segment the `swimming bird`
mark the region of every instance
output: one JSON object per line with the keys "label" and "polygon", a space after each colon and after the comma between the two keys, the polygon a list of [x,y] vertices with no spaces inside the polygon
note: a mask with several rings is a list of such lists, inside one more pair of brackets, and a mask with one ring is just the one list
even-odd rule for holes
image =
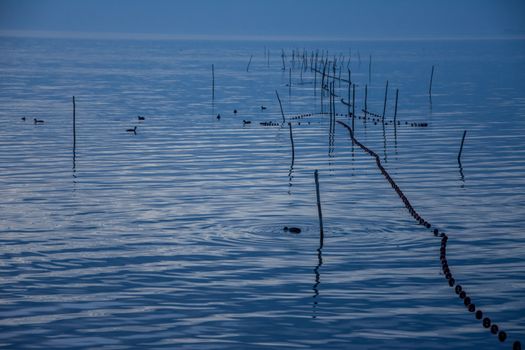
{"label": "swimming bird", "polygon": [[145,119],[145,117],[141,116],[139,116],[137,117],[139,121],[144,121]]}
{"label": "swimming bird", "polygon": [[26,117],[22,117],[21,120],[26,121]]}
{"label": "swimming bird", "polygon": [[243,124],[246,125],[247,124],[251,124],[251,121],[247,120],[243,120]]}
{"label": "swimming bird", "polygon": [[34,124],[42,124],[45,122],[43,120],[39,120],[35,118],[34,119]]}
{"label": "swimming bird", "polygon": [[282,229],[285,231],[287,231],[291,233],[298,234],[301,232],[301,229],[296,227],[288,227],[286,226]]}
{"label": "swimming bird", "polygon": [[126,132],[133,132],[135,135],[136,133],[137,126],[136,126],[132,129],[126,129]]}
{"label": "swimming bird", "polygon": [[267,108],[268,107],[262,106],[261,105],[261,110],[266,110]]}
{"label": "swimming bird", "polygon": [[219,120],[221,119],[221,115],[219,113],[216,118]]}
{"label": "swimming bird", "polygon": [[235,113],[233,114],[237,114],[237,110],[235,108],[233,112]]}

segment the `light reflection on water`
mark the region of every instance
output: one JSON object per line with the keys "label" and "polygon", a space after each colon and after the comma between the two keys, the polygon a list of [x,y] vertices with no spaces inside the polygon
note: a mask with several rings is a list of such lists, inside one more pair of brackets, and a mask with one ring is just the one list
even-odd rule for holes
{"label": "light reflection on water", "polygon": [[[281,72],[280,49],[297,47],[297,43],[160,42],[2,39],[1,44],[0,119],[1,211],[1,345],[7,348],[170,348],[193,349],[320,348],[380,348],[477,349],[510,348],[510,341],[502,345],[467,312],[440,272],[438,240],[412,221],[401,201],[380,174],[373,159],[352,144],[345,129],[336,127],[332,143],[327,116],[317,115],[293,121],[295,157],[292,173],[288,128],[259,126],[260,121],[282,121],[274,90],[279,90],[286,115],[319,112],[320,106],[311,84],[301,84],[296,70],[290,95],[287,72]],[[482,310],[509,333],[509,340],[524,339],[525,250],[521,228],[525,222],[524,65],[525,50],[521,41],[504,42],[302,43],[298,46],[346,54],[353,46],[352,77],[357,83],[356,99],[361,106],[368,77],[367,62],[357,63],[356,50],[374,55],[374,68],[368,103],[371,110],[381,113],[385,80],[391,82],[386,116],[392,118],[394,89],[400,88],[398,117],[402,124],[396,128],[356,120],[356,138],[379,154],[386,168],[422,216],[449,234],[447,256],[453,272]],[[313,173],[319,168],[325,228],[325,245],[320,253]],[[71,95],[77,100],[77,142],[73,169],[71,116]],[[431,106],[426,92],[431,65],[436,65]],[[460,168],[456,157],[464,129],[468,131]],[[211,64],[215,64],[216,100],[211,104]],[[281,228],[292,225],[303,228],[300,235],[286,234]],[[272,51],[269,68],[263,54],[265,44]],[[428,122],[427,128],[410,127],[403,122]],[[312,73],[303,71],[303,82],[312,82]],[[337,92],[346,97],[346,86],[336,84]],[[45,120],[44,125],[33,125],[34,117]],[[137,124],[137,135],[124,132]],[[253,58],[248,74],[245,66],[252,54]],[[338,103],[337,113],[348,111]]]}

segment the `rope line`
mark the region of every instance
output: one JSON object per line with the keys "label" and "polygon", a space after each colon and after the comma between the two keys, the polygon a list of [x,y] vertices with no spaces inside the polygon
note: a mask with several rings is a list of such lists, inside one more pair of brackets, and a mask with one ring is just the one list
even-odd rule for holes
{"label": "rope line", "polygon": [[[488,317],[484,317],[482,310],[478,309],[476,311],[476,306],[461,285],[454,279],[446,257],[447,244],[449,237],[443,232],[434,227],[433,235],[441,237],[440,259],[443,273],[450,287],[454,287],[455,292],[463,302],[468,311],[474,313],[476,320],[482,320],[482,326],[490,330],[491,333],[497,336],[500,342],[504,342],[507,338],[507,333],[496,324]],[[352,128],[343,122],[338,120],[337,122],[348,130],[353,143],[354,143],[371,156],[375,158],[377,166],[385,178],[396,192],[413,218],[419,224],[429,229],[433,226],[421,216],[413,207],[408,199],[383,166],[379,156],[373,151],[358,141],[355,137]],[[521,342],[517,339],[513,344],[513,350],[521,350]]]}

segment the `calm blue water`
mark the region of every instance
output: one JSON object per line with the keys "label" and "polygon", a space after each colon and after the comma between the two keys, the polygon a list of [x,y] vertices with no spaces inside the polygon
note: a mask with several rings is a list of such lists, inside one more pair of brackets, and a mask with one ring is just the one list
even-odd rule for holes
{"label": "calm blue water", "polygon": [[[513,341],[525,339],[525,41],[266,42],[116,41],[0,38],[0,347],[8,349],[159,349],[511,349]],[[380,155],[383,164],[420,214],[449,236],[446,255],[454,276],[481,310],[509,334],[502,344],[468,311],[442,275],[439,257],[440,240],[415,222],[377,168],[374,159],[351,143],[346,130],[337,125],[333,137],[329,137],[329,117],[320,114],[292,121],[296,156],[292,167],[288,127],[262,127],[259,122],[282,120],[275,90],[279,92],[286,117],[328,110],[320,105],[319,74],[314,92],[314,75],[309,69],[301,75],[298,60],[292,70],[292,88],[288,88],[289,71],[282,71],[281,48],[286,51],[287,70],[291,65],[292,50],[328,50],[331,58],[344,59],[343,78],[349,65],[356,85],[356,106],[363,108],[365,84],[369,84],[368,109],[382,114],[385,83],[389,80],[386,119],[393,118],[395,89],[399,89],[398,128],[356,118],[356,138]],[[325,237],[321,252],[313,172],[319,170]],[[72,95],[76,96],[77,139],[74,158],[72,147]],[[463,130],[468,130],[460,165],[457,156]],[[431,104],[427,91],[432,64],[435,68]],[[215,102],[211,101],[211,64],[215,66]],[[335,83],[336,93],[348,99],[347,85]],[[282,231],[283,226],[297,226],[303,230],[297,235]],[[348,108],[337,100],[337,113],[346,113]],[[412,122],[427,122],[429,127],[409,127]],[[137,135],[125,132],[137,125]],[[369,54],[373,60],[369,83]],[[33,117],[46,121],[34,126]]]}

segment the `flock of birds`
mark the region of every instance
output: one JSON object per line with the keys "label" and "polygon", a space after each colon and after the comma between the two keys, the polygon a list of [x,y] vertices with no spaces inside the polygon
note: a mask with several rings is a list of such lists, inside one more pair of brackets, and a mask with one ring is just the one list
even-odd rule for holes
{"label": "flock of birds", "polygon": [[[44,120],[40,120],[36,118],[33,118],[34,125],[35,124],[43,124],[44,122]],[[26,121],[27,118],[25,117],[20,118],[24,121]]]}
{"label": "flock of birds", "polygon": [[[249,120],[244,120],[243,118],[243,125],[251,124],[251,121]],[[216,119],[218,120],[222,119],[221,118],[220,112],[218,115],[217,113]],[[261,110],[266,110],[267,108],[268,107],[262,106],[261,105]],[[237,109],[234,109],[233,112],[235,116],[238,112]]]}
{"label": "flock of birds", "polygon": [[[137,132],[137,126],[135,126],[132,128],[126,129],[126,132],[131,133],[133,133],[135,136]],[[33,123],[36,125],[45,123],[45,121],[40,119],[34,118],[33,119]],[[145,121],[145,117],[143,116],[137,116],[138,122]],[[23,121],[25,121],[28,119],[25,117],[21,117],[22,122]]]}
{"label": "flock of birds", "polygon": [[[260,125],[265,126],[278,126],[282,124],[274,122],[261,122]],[[427,127],[429,123],[410,123],[410,126],[421,127]],[[133,133],[135,136],[137,133],[137,125],[132,128],[125,129],[127,133]],[[365,113],[364,117],[358,116],[359,119],[363,118],[364,119],[372,119],[375,125],[380,120],[375,118],[367,117]],[[33,123],[36,125],[45,123],[45,121],[37,118],[33,118]],[[139,115],[136,119],[140,122],[145,121],[145,117]],[[243,126],[249,125],[253,122],[243,119]],[[221,114],[219,113],[216,117],[217,121],[221,119]],[[267,107],[261,105],[260,108],[262,110],[266,110]],[[238,111],[235,108],[233,111],[234,115],[237,115]],[[367,112],[368,114],[379,117],[373,113]],[[24,121],[28,120],[25,116],[21,118]],[[292,118],[293,119],[301,117],[302,119],[303,115]],[[397,125],[401,125],[399,121],[397,121]],[[388,125],[388,122],[383,122],[387,125]],[[405,124],[409,124],[407,121]]]}
{"label": "flock of birds", "polygon": [[[137,126],[135,126],[132,128],[126,129],[126,132],[131,133],[133,133],[135,136],[137,132]],[[143,116],[137,116],[137,118],[139,122],[144,121],[145,121],[145,117]]]}

